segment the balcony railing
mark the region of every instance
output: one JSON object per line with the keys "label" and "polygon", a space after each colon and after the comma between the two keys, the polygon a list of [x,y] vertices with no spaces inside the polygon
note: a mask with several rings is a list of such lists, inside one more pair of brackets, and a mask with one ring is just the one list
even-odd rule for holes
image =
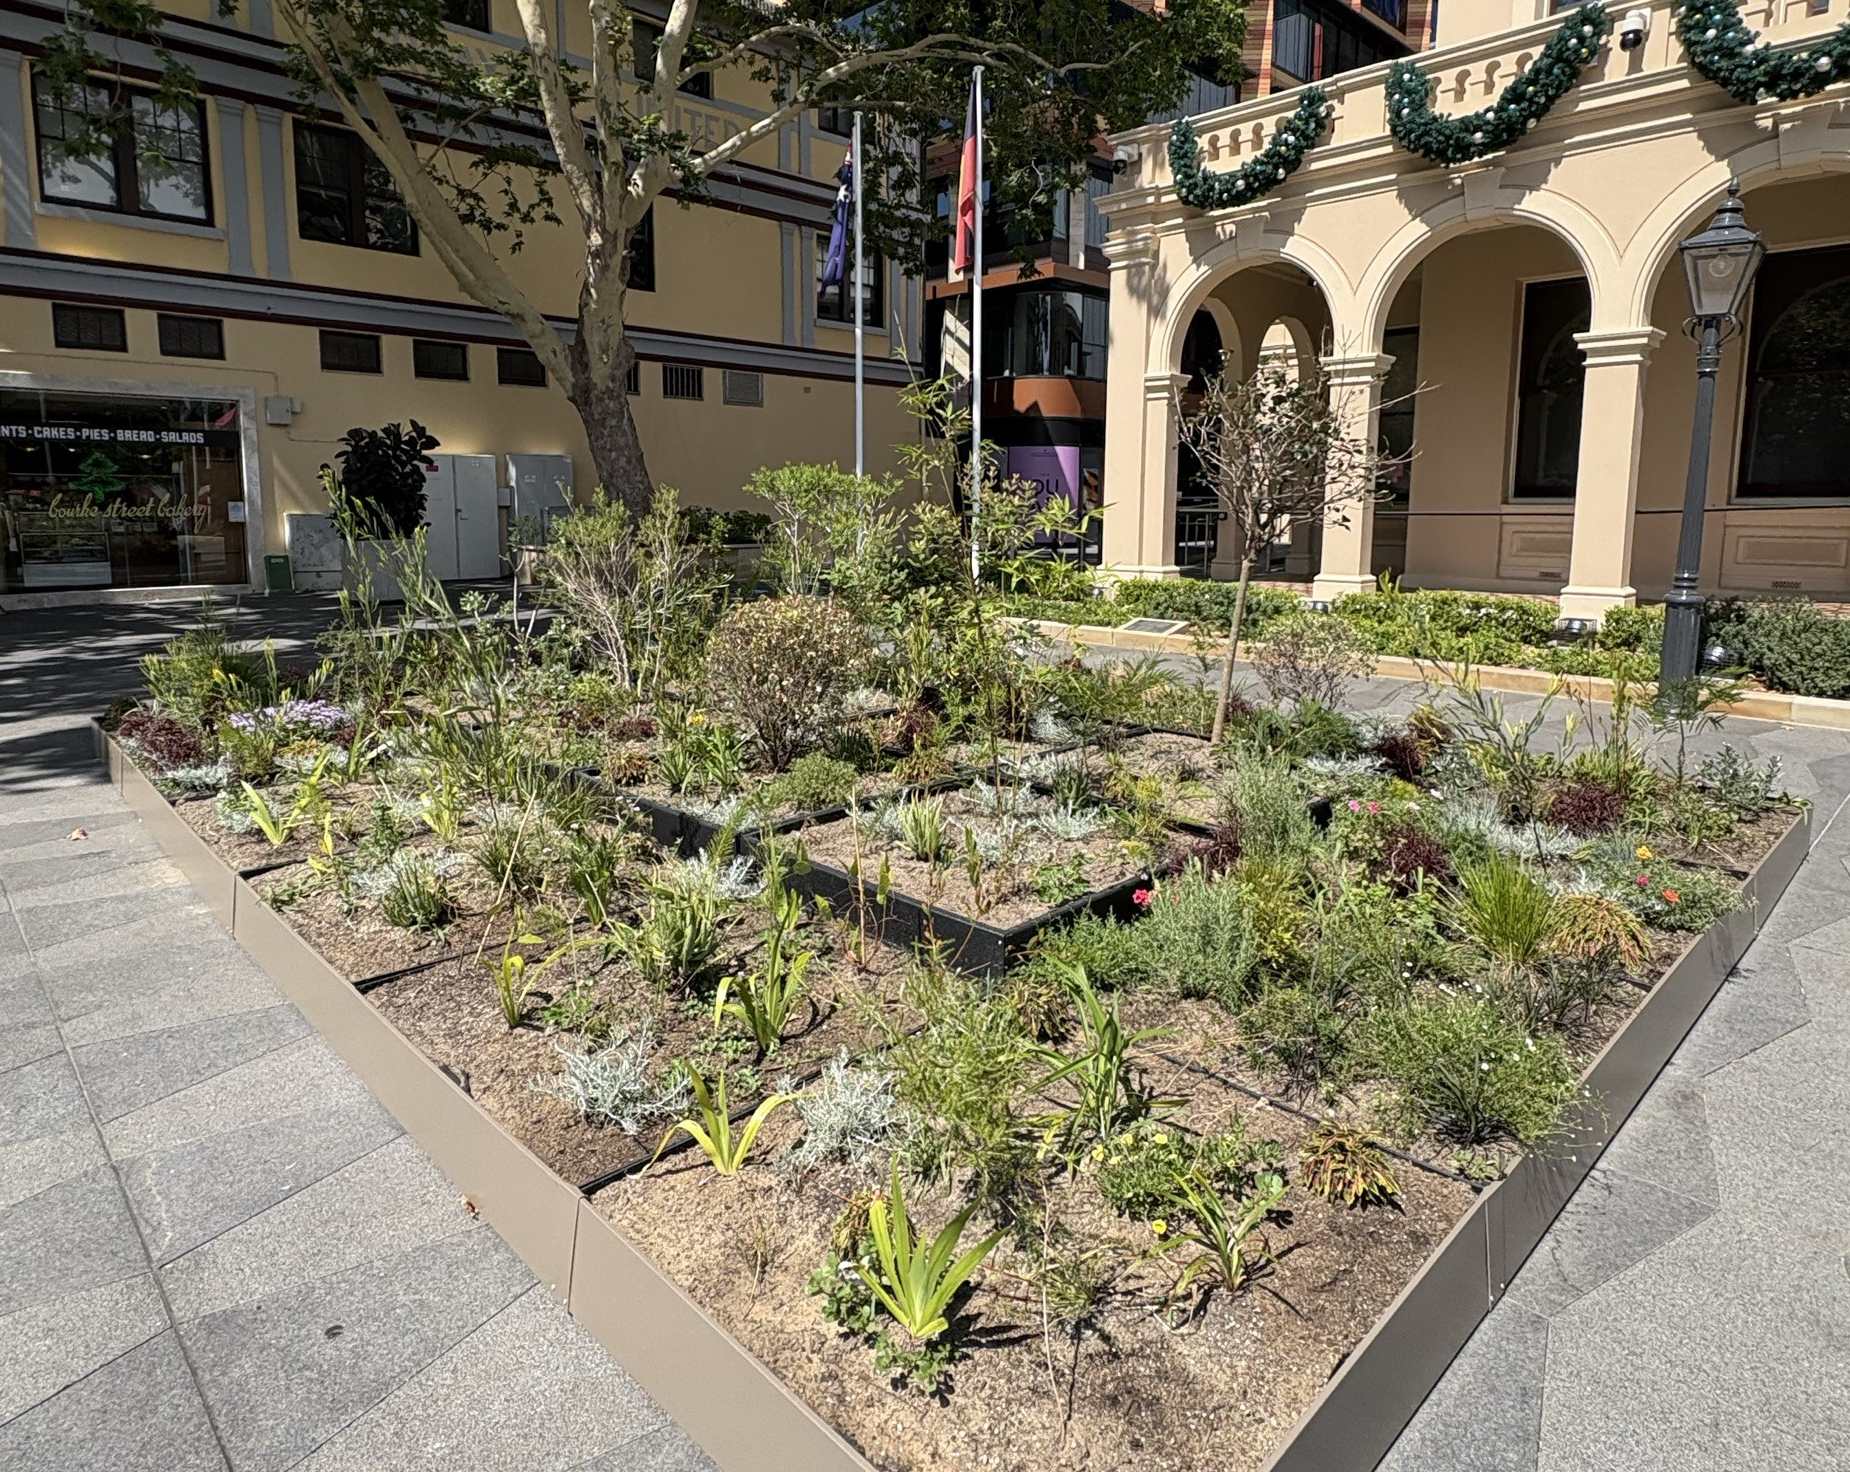
{"label": "balcony railing", "polygon": [[[1711,92],[1721,106],[1729,103],[1725,93],[1688,67],[1684,50],[1674,31],[1673,0],[1617,1],[1609,7],[1616,19],[1631,9],[1647,9],[1651,24],[1643,46],[1629,52],[1619,49],[1615,31],[1572,89],[1538,128],[1538,132],[1613,105],[1629,104],[1657,89],[1683,96],[1691,85]],[[1484,108],[1530,63],[1561,23],[1558,15],[1413,58],[1436,83],[1434,107],[1450,115]],[[1323,83],[1335,107],[1330,130],[1306,159],[1301,177],[1371,160],[1393,145],[1387,126],[1386,82],[1390,64],[1383,63],[1344,74]],[[1232,169],[1262,150],[1299,101],[1295,89],[1242,103],[1194,118],[1207,168]],[[1743,6],[1743,19],[1774,47],[1800,43],[1836,30],[1845,21],[1845,0],[1833,0],[1821,14],[1794,0],[1760,0]],[[1111,214],[1119,201],[1172,183],[1166,152],[1169,128],[1149,125],[1114,137],[1127,167],[1105,208]]]}

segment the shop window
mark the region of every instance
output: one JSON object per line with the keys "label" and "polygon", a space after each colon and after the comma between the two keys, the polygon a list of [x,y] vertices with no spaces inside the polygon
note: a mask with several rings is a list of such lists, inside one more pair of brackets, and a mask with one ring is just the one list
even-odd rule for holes
{"label": "shop window", "polygon": [[1519,358],[1517,437],[1512,493],[1514,499],[1571,499],[1576,487],[1585,372],[1584,356],[1574,337],[1590,327],[1590,292],[1583,277],[1564,280],[1529,283],[1525,286]]}
{"label": "shop window", "polygon": [[486,33],[491,31],[490,0],[444,0],[444,19],[447,24]]}
{"label": "shop window", "polygon": [[121,310],[64,303],[53,303],[54,346],[65,349],[96,351],[127,352],[125,313]]}
{"label": "shop window", "polygon": [[665,399],[700,400],[704,398],[704,370],[698,366],[664,362],[662,366],[662,392]]}
{"label": "shop window", "polygon": [[452,341],[413,339],[414,374],[420,378],[459,381],[467,381],[469,377],[468,349],[466,344]]}
{"label": "shop window", "polygon": [[160,352],[165,356],[220,360],[226,357],[221,319],[163,314],[157,316]]}
{"label": "shop window", "polygon": [[382,373],[382,340],[378,335],[325,330],[320,333],[320,364],[323,371],[375,374]]}
{"label": "shop window", "polygon": [[1850,247],[1773,253],[1766,258],[1755,281],[1748,349],[1747,407],[1738,494],[1743,497],[1850,497]]}
{"label": "shop window", "polygon": [[628,249],[626,288],[633,291],[653,292],[656,288],[655,237],[652,205],[646,212],[629,238]]}
{"label": "shop window", "polygon": [[[638,19],[633,22],[632,35],[636,75],[642,79],[651,79],[654,73],[657,51],[663,32],[660,26]],[[713,97],[712,76],[711,72],[702,72],[678,87],[681,94],[706,99]],[[683,68],[694,58],[684,52]]]}
{"label": "shop window", "polygon": [[203,108],[196,102],[163,103],[147,92],[130,92],[125,107],[111,88],[91,83],[61,98],[35,73],[34,82],[40,191],[46,200],[138,216],[209,224],[211,217],[210,179]]}
{"label": "shop window", "polygon": [[307,124],[297,119],[294,128],[298,233],[303,239],[411,255],[419,254],[418,233],[390,172],[355,133],[345,129]]}
{"label": "shop window", "polygon": [[546,371],[539,357],[529,349],[521,347],[498,347],[497,352],[497,379],[500,384],[512,386],[545,387],[547,382]]}
{"label": "shop window", "polygon": [[[854,269],[851,238],[842,282],[834,285],[822,285],[829,236],[826,232],[818,232],[815,273],[816,288],[815,315],[817,320],[852,325],[853,319],[849,302],[853,294]],[[883,312],[883,265],[879,255],[870,255],[862,262],[862,320],[866,326],[876,327],[881,324]]]}
{"label": "shop window", "polygon": [[237,584],[247,581],[241,429],[237,402],[0,389],[0,591]]}
{"label": "shop window", "polygon": [[764,402],[764,378],[762,373],[727,369],[723,375],[723,401],[728,405],[762,407]]}

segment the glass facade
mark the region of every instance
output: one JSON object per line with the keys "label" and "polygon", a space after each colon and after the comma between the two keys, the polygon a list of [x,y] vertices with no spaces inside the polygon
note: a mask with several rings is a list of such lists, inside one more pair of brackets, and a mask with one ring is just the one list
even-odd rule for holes
{"label": "glass facade", "polygon": [[1101,380],[1106,376],[1108,296],[1074,289],[1033,289],[985,294],[984,367],[985,377],[1063,377]]}
{"label": "glass facade", "polygon": [[241,419],[236,401],[144,398],[0,388],[0,537],[4,543],[0,587],[10,592],[242,583],[248,582]]}

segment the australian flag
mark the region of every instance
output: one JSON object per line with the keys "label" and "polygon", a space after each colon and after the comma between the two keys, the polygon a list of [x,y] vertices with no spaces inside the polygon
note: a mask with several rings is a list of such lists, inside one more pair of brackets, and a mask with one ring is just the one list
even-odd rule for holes
{"label": "australian flag", "polygon": [[853,213],[855,184],[853,152],[850,148],[838,172],[839,187],[835,205],[830,236],[824,260],[821,282],[823,286],[839,286],[846,277],[849,242]]}

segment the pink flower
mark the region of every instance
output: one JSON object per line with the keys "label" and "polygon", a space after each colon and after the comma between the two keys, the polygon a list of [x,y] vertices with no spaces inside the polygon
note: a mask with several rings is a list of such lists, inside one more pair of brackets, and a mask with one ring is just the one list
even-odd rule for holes
{"label": "pink flower", "polygon": [[1141,888],[1133,892],[1132,897],[1133,903],[1140,908],[1147,907],[1153,897],[1151,889]]}
{"label": "pink flower", "polygon": [[1368,810],[1370,814],[1377,814],[1381,811],[1379,803],[1371,800],[1367,805]]}
{"label": "pink flower", "polygon": [[1348,809],[1353,812],[1359,812],[1362,806],[1358,800],[1352,799],[1347,802]]}
{"label": "pink flower", "polygon": [[1636,878],[1635,882],[1640,886],[1646,886],[1649,882],[1649,875],[1641,875]]}

